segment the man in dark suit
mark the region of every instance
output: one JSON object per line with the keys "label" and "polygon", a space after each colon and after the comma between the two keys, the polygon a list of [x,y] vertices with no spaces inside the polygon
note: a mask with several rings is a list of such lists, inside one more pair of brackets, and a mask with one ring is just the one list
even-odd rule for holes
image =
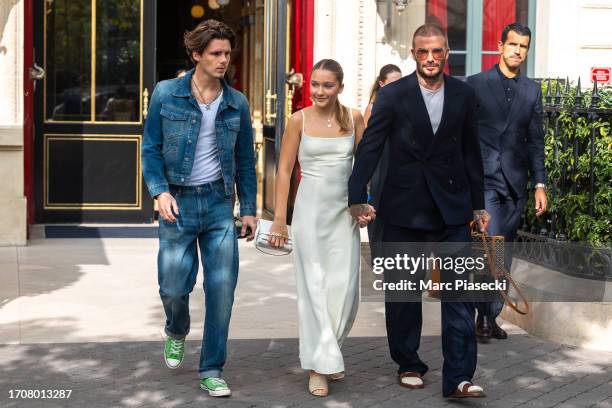
{"label": "man in dark suit", "polygon": [[[412,43],[412,53],[417,65],[416,72],[386,86],[379,91],[367,129],[357,151],[353,171],[349,181],[349,202],[351,214],[357,219],[367,220],[377,216],[384,222],[383,243],[470,242],[469,221],[476,219],[481,229],[485,230],[489,217],[484,208],[483,171],[476,122],[476,97],[472,89],[465,83],[442,73],[449,52],[446,34],[438,26],[426,24],[416,29]],[[443,390],[444,397],[484,397],[484,389],[471,383],[477,360],[473,302],[442,302]],[[418,356],[422,322],[422,306],[420,297],[414,301],[391,301],[387,293],[385,306],[387,331],[391,357],[399,366],[399,385],[412,389],[424,387],[423,376],[429,368]],[[389,147],[388,170],[376,214],[366,202],[367,198],[366,188],[383,150],[386,141]],[[385,282],[389,277],[385,269]]]}
{"label": "man in dark suit", "polygon": [[[540,216],[546,211],[547,201],[545,190],[544,138],[542,124],[542,98],[540,85],[520,73],[520,66],[525,61],[530,45],[531,33],[528,27],[514,23],[504,28],[498,45],[500,56],[499,63],[487,71],[468,77],[467,81],[475,90],[478,100],[478,127],[485,174],[485,207],[493,218],[487,229],[490,235],[504,236],[506,242],[514,241],[526,200],[526,190],[529,170],[535,194],[536,215]],[[488,342],[490,338],[505,339],[508,334],[494,321],[503,308],[503,301],[478,303],[477,337],[480,342]],[[511,245],[505,245],[505,266],[510,271],[512,260]]]}

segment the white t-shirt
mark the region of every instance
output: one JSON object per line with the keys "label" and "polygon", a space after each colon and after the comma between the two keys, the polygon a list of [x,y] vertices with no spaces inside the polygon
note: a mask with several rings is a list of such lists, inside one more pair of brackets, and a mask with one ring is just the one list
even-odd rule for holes
{"label": "white t-shirt", "polygon": [[441,121],[443,111],[444,97],[444,83],[440,88],[436,90],[431,90],[422,86],[419,84],[421,91],[429,116],[434,135],[437,131]]}
{"label": "white t-shirt", "polygon": [[218,180],[222,178],[222,172],[217,147],[217,143],[215,125],[215,120],[222,97],[223,93],[221,92],[214,102],[208,105],[209,109],[203,104],[199,104],[202,115],[201,125],[196,146],[192,171],[186,185],[199,185],[209,183]]}

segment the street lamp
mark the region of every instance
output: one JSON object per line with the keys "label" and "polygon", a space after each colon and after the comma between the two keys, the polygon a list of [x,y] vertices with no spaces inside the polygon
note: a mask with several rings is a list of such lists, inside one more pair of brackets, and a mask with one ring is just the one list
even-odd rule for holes
{"label": "street lamp", "polygon": [[223,7],[227,6],[230,2],[230,0],[217,0],[217,3],[222,7]]}

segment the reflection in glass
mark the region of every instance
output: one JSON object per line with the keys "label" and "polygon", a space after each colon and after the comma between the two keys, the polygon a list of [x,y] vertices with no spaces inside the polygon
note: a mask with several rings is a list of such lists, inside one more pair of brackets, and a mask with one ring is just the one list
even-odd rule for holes
{"label": "reflection in glass", "polygon": [[97,1],[96,21],[96,121],[130,122],[139,121],[140,71],[140,26],[140,0],[117,0],[105,2]]}
{"label": "reflection in glass", "polygon": [[494,66],[499,60],[498,47],[498,43],[501,39],[501,34],[504,28],[509,24],[515,22],[519,22],[523,24],[527,24],[528,12],[528,0],[507,0],[502,2],[491,0],[484,0],[483,6],[482,51],[496,52],[493,54],[482,54],[482,70],[487,70]]}
{"label": "reflection in glass", "polygon": [[426,5],[426,22],[437,25],[444,29],[447,33],[450,48],[452,52],[459,52],[462,54],[451,54],[445,68],[445,73],[455,76],[464,76],[465,72],[467,27],[467,0],[458,0],[454,1],[440,0],[427,0]]}
{"label": "reflection in glass", "polygon": [[45,82],[46,98],[46,119],[56,121],[87,121],[91,119],[91,103],[90,99],[91,83],[91,10],[89,2],[81,2],[70,0],[56,0],[52,2],[45,2],[46,16],[46,30],[45,34],[46,46],[46,78]]}
{"label": "reflection in glass", "polygon": [[466,33],[467,11],[467,0],[459,0],[448,2],[445,0],[427,0],[426,7],[426,23],[435,24],[444,29],[447,33],[449,41],[449,45],[452,50],[466,51]]}
{"label": "reflection in glass", "polygon": [[451,53],[447,61],[448,73],[453,76],[466,76],[466,54],[457,54]]}

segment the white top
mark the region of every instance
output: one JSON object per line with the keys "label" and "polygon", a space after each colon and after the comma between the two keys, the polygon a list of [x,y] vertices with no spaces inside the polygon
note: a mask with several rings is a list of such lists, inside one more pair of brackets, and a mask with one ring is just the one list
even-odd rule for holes
{"label": "white top", "polygon": [[444,83],[440,88],[436,90],[431,90],[426,88],[419,84],[421,91],[429,116],[434,135],[437,131],[441,121],[443,111],[444,97]]}
{"label": "white top", "polygon": [[209,105],[198,103],[202,114],[202,119],[198,137],[196,144],[193,167],[186,185],[199,185],[209,183],[221,179],[222,177],[221,167],[218,153],[215,126],[215,120],[222,97],[223,92]]}

